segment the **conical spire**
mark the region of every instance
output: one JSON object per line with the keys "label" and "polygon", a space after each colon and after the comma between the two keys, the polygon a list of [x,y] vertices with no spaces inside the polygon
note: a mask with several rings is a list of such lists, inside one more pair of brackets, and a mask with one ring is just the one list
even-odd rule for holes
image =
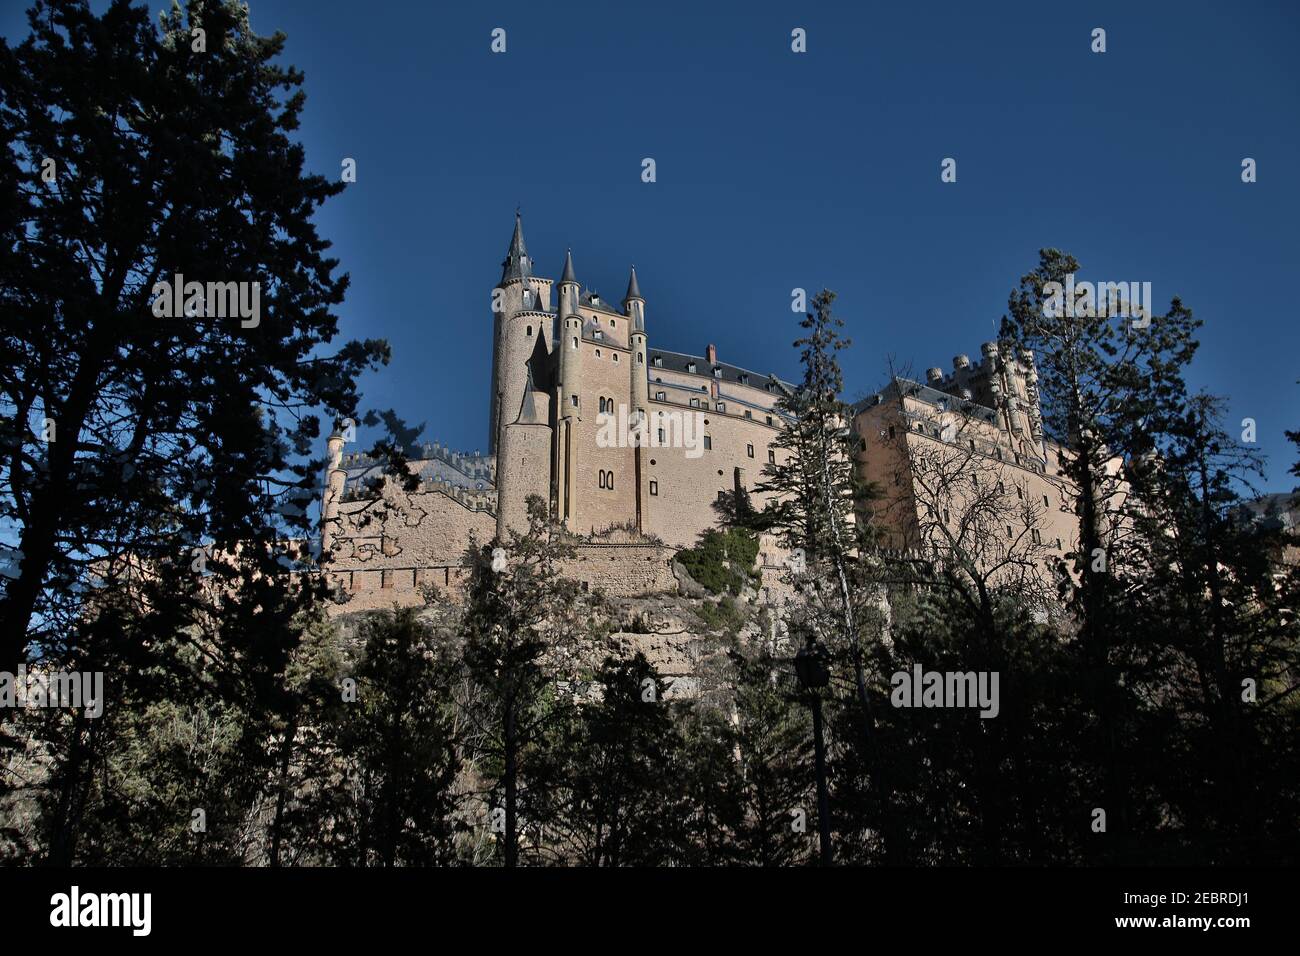
{"label": "conical spire", "polygon": [[631,300],[635,299],[644,301],[639,289],[635,268],[633,264],[631,271],[628,287],[624,300],[625,303]]}
{"label": "conical spire", "polygon": [[566,250],[566,257],[562,275],[560,280],[560,284],[569,283],[577,284],[577,281],[572,259],[571,250]]}
{"label": "conical spire", "polygon": [[514,231],[506,259],[502,262],[503,268],[502,283],[516,279],[523,279],[531,276],[531,259],[528,257],[522,231],[521,215],[517,210]]}

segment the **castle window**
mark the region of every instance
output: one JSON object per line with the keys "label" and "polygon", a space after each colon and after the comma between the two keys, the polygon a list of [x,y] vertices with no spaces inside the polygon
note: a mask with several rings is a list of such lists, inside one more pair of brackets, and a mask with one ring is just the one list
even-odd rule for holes
{"label": "castle window", "polygon": [[601,351],[598,347],[596,350],[595,348],[595,357],[600,359],[601,355]]}
{"label": "castle window", "polygon": [[1039,529],[1035,528],[1031,530],[1032,540],[1034,544],[1041,544],[1041,537]]}
{"label": "castle window", "polygon": [[747,444],[747,455],[750,459],[755,457],[754,446],[751,444]]}
{"label": "castle window", "polygon": [[694,397],[690,399],[690,406],[696,408],[700,407],[700,400]]}
{"label": "castle window", "polygon": [[661,446],[665,443],[665,430],[662,428],[658,428],[658,441]]}
{"label": "castle window", "polygon": [[571,344],[571,348],[576,350],[578,347],[578,338],[576,337],[572,337]]}
{"label": "castle window", "polygon": [[715,409],[720,412],[726,412],[726,406],[724,402],[717,402],[715,405]]}
{"label": "castle window", "polygon": [[641,353],[637,353],[637,364],[640,365],[644,364],[644,355]]}
{"label": "castle window", "polygon": [[618,353],[612,353],[612,357],[614,362],[616,363],[619,361],[619,357]]}
{"label": "castle window", "polygon": [[1000,481],[997,484],[997,490],[999,494],[1005,493],[1005,487],[1004,482]]}
{"label": "castle window", "polygon": [[974,439],[970,439],[969,442],[969,446],[970,450],[974,450],[975,448],[975,443]]}
{"label": "castle window", "polygon": [[748,385],[749,381],[749,376],[746,374],[741,374],[739,377],[739,383],[743,385]]}
{"label": "castle window", "polygon": [[599,413],[604,413],[607,411],[606,406],[606,401],[603,396],[599,398]]}
{"label": "castle window", "polygon": [[666,391],[656,391],[655,396],[656,400],[662,401],[666,401]]}
{"label": "castle window", "polygon": [[1057,550],[1062,550],[1062,544],[1061,540],[1058,536],[1056,539],[1056,546]]}
{"label": "castle window", "polygon": [[1050,503],[1049,500],[1048,495],[1044,494],[1043,497],[1043,503],[1045,507],[1050,507]]}
{"label": "castle window", "polygon": [[712,443],[711,436],[705,434],[704,439],[704,450],[712,450]]}
{"label": "castle window", "polygon": [[652,359],[652,364],[656,367],[662,367],[663,361],[661,355],[655,355]]}
{"label": "castle window", "polygon": [[744,413],[744,417],[753,419],[752,418],[752,411],[750,410],[745,410]]}
{"label": "castle window", "polygon": [[1024,493],[1023,488],[1017,486],[1017,492],[1018,500],[1024,500]]}
{"label": "castle window", "polygon": [[1011,525],[1006,526],[1008,540],[1014,537],[1014,533]]}
{"label": "castle window", "polygon": [[775,465],[775,454],[774,450],[768,449],[768,462]]}
{"label": "castle window", "polygon": [[610,324],[611,328],[617,327],[616,326],[616,320],[612,319],[610,319]]}
{"label": "castle window", "polygon": [[696,362],[688,362],[685,370],[689,373],[695,373],[697,369]]}
{"label": "castle window", "polygon": [[765,416],[766,420],[766,424],[770,426],[774,423],[771,415]]}
{"label": "castle window", "polygon": [[945,508],[943,511],[943,523],[948,524],[950,520],[950,514],[949,509]]}
{"label": "castle window", "polygon": [[531,337],[532,333],[533,335],[531,324],[526,327],[526,336]]}
{"label": "castle window", "polygon": [[891,440],[895,438],[895,426],[891,425],[888,428],[888,436]]}
{"label": "castle window", "polygon": [[658,496],[658,484],[656,480],[650,480],[649,485],[649,494],[652,496]]}
{"label": "castle window", "polygon": [[723,369],[719,366],[713,368],[713,374],[715,378],[722,378],[723,374]]}

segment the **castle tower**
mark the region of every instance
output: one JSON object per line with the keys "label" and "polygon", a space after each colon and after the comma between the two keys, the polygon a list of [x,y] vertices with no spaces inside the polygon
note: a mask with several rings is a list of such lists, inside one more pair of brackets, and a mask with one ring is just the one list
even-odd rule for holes
{"label": "castle tower", "polygon": [[489,451],[497,454],[498,536],[504,539],[508,530],[523,530],[527,525],[526,497],[536,494],[550,504],[552,457],[551,453],[550,396],[544,389],[551,378],[551,352],[555,318],[548,310],[552,281],[533,276],[533,263],[526,251],[519,212],[502,270],[502,277],[493,291],[494,338],[493,377]]}
{"label": "castle tower", "polygon": [[631,270],[627,292],[623,301],[624,311],[631,323],[629,346],[633,354],[629,367],[631,379],[631,405],[634,412],[646,413],[648,408],[648,377],[645,362],[647,339],[644,322],[644,312],[645,302],[640,292],[634,265]]}
{"label": "castle tower", "polygon": [[[502,263],[502,276],[492,292],[493,323],[493,362],[488,443],[489,454],[496,451],[503,426],[509,423],[520,408],[527,374],[526,366],[531,360],[540,366],[551,347],[553,317],[548,314],[551,280],[533,276],[533,261],[527,252],[522,231],[521,215],[517,212],[513,235],[505,258]],[[540,383],[542,368],[533,370]]]}
{"label": "castle tower", "polygon": [[562,275],[559,283],[557,311],[560,328],[558,375],[554,469],[556,480],[555,502],[557,515],[571,529],[571,518],[575,512],[574,491],[575,487],[576,445],[574,439],[574,426],[582,417],[581,399],[582,381],[582,319],[579,313],[580,288],[573,265],[571,251],[567,251]]}

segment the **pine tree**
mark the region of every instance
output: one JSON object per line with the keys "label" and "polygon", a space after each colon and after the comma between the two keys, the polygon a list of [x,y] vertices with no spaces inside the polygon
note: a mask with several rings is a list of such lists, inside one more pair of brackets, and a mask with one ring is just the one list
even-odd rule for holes
{"label": "pine tree", "polygon": [[1198,347],[1193,333],[1199,324],[1176,297],[1164,315],[1125,316],[1125,303],[1081,299],[1067,303],[1051,291],[1053,283],[1069,289],[1080,266],[1073,257],[1054,249],[1041,250],[1037,268],[1023,276],[1010,297],[1000,336],[1014,348],[1031,350],[1037,361],[1040,403],[1046,435],[1061,446],[1061,472],[1073,485],[1079,540],[1072,576],[1063,582],[1077,619],[1084,678],[1090,685],[1088,696],[1098,715],[1095,752],[1104,769],[1103,803],[1111,808],[1106,848],[1129,840],[1132,793],[1127,721],[1135,704],[1120,675],[1126,637],[1118,623],[1121,615],[1120,553],[1115,544],[1123,536],[1123,464],[1148,456],[1171,408],[1182,402],[1186,389],[1182,373]]}
{"label": "pine tree", "polygon": [[[765,509],[765,523],[792,553],[791,580],[803,595],[798,610],[803,626],[819,637],[851,671],[862,745],[867,752],[873,747],[873,718],[868,676],[869,650],[865,642],[882,634],[883,624],[880,606],[883,595],[864,549],[871,543],[868,524],[857,517],[866,512],[869,491],[859,480],[855,466],[860,443],[852,428],[853,410],[841,399],[843,384],[837,354],[851,343],[840,334],[844,323],[831,312],[835,294],[825,289],[813,298],[813,309],[799,324],[807,333],[793,344],[800,350],[803,379],[797,389],[781,398],[780,407],[785,424],[774,445],[778,460],[766,464],[758,491],[773,495]],[[881,801],[889,803],[888,784],[878,780]],[[890,854],[898,848],[885,834]]]}
{"label": "pine tree", "polygon": [[[285,559],[277,541],[306,534],[320,463],[308,460],[321,429],[318,412],[357,419],[356,376],[389,358],[383,341],[347,342],[328,350],[337,334],[337,308],[348,286],[313,223],[315,211],[343,185],[305,170],[304,150],[290,139],[303,107],[302,74],[277,64],[286,38],[254,35],[245,6],[232,0],[191,0],[150,25],[148,9],[117,2],[96,17],[84,0],[37,0],[28,16],[32,34],[15,49],[0,45],[0,138],[9,145],[0,164],[0,410],[0,517],[14,532],[0,604],[0,661],[20,661],[30,643],[43,652],[74,628],[92,574],[100,587],[127,586],[130,574],[152,562],[191,561],[199,548],[272,574]],[[260,292],[255,316],[156,315],[155,307],[177,275],[196,282],[243,283],[250,305],[254,282]]]}
{"label": "pine tree", "polygon": [[470,577],[464,626],[464,660],[469,680],[478,694],[469,718],[482,736],[482,771],[496,777],[489,813],[500,817],[499,835],[502,858],[508,868],[520,862],[520,807],[529,797],[520,791],[534,765],[545,766],[541,758],[558,718],[568,706],[561,685],[572,687],[584,664],[580,651],[589,645],[588,622],[581,613],[578,584],[559,576],[560,562],[574,554],[561,529],[547,514],[544,503],[536,495],[528,498],[529,528],[523,533],[512,532],[509,541],[469,550]]}

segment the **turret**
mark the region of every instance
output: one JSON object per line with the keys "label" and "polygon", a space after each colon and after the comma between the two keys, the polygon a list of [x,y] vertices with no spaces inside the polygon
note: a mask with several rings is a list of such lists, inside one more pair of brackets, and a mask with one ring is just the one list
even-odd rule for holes
{"label": "turret", "polygon": [[631,388],[630,392],[633,415],[643,420],[648,413],[648,376],[646,363],[647,337],[644,322],[644,300],[641,296],[634,265],[631,270],[628,289],[623,302],[625,312],[631,320],[631,331],[629,337],[629,347],[632,353],[629,370],[631,378]]}
{"label": "turret", "polygon": [[579,312],[580,287],[575,273],[571,251],[568,251],[559,285],[558,308],[559,327],[561,332],[559,347],[559,381],[558,398],[560,406],[556,411],[556,420],[569,416],[580,417],[580,408],[573,403],[573,398],[581,395],[581,377],[582,355],[581,342],[583,321]]}
{"label": "turret", "polygon": [[496,453],[503,427],[513,421],[521,406],[529,361],[543,357],[549,350],[553,321],[544,315],[522,314],[544,312],[548,305],[551,281],[533,276],[533,261],[527,252],[522,231],[521,217],[517,212],[514,230],[503,264],[501,279],[492,291],[494,333],[493,366],[489,432],[489,453]]}

